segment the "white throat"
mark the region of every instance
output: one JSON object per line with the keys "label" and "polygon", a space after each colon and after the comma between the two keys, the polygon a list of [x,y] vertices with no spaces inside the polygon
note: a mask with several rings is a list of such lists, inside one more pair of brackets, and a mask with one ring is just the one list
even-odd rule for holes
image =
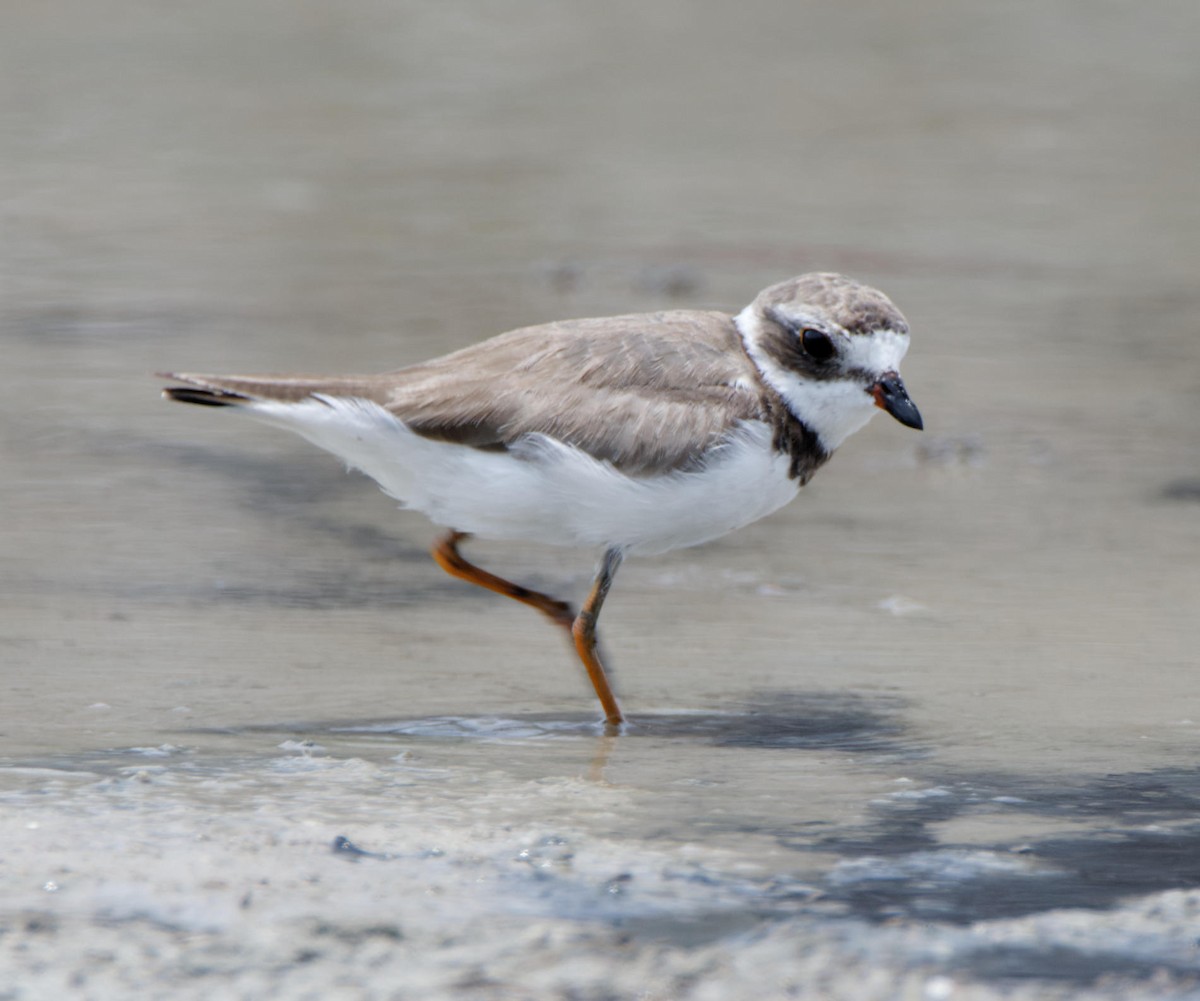
{"label": "white throat", "polygon": [[[810,380],[781,366],[763,351],[761,319],[752,306],[748,306],[734,318],[747,351],[768,385],[778,392],[793,415],[818,437],[823,448],[831,453],[852,434],[866,425],[878,410],[873,396],[861,382],[849,379]],[[896,372],[909,344],[909,336],[890,330],[879,330],[872,334],[849,337],[843,354],[848,366],[883,376],[887,372]]]}

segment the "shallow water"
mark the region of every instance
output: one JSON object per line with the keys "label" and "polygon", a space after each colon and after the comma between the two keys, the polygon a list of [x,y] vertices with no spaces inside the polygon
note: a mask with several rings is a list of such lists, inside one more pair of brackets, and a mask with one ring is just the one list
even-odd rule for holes
{"label": "shallow water", "polygon": [[[929,998],[1193,996],[1197,980],[1200,707],[1194,684],[1200,600],[1200,401],[1195,330],[1200,177],[1194,170],[1197,14],[1192,5],[969,4],[923,16],[902,7],[551,5],[300,5],[256,1],[169,12],[131,3],[16,5],[2,14],[0,319],[7,383],[1,427],[0,646],[6,671],[0,742],[3,841],[0,994],[177,997],[715,997]],[[525,610],[446,578],[427,557],[433,529],[298,440],[158,398],[152,371],[381,371],[539,320],[681,306],[739,308],[766,284],[814,267],[845,270],[888,291],[915,328],[904,376],[929,428],[921,436],[882,418],[851,440],[790,508],[723,541],[623,567],[601,625],[630,728],[618,739],[602,734],[584,679],[558,635]],[[471,543],[470,556],[521,581],[577,600],[596,555]]]}

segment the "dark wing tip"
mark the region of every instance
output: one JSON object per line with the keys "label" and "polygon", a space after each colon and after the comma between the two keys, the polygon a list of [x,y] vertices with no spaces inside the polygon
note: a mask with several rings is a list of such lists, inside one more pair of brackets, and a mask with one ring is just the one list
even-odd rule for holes
{"label": "dark wing tip", "polygon": [[176,401],[206,406],[219,407],[234,406],[247,402],[248,397],[239,394],[217,390],[212,390],[189,387],[166,387],[162,392],[165,398]]}

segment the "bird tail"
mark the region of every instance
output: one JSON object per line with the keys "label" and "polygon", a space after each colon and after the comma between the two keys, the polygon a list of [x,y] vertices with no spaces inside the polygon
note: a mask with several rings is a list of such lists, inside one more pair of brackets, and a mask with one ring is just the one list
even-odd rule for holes
{"label": "bird tail", "polygon": [[350,396],[384,402],[384,393],[366,377],[332,377],[246,375],[214,375],[183,373],[157,373],[158,377],[185,385],[172,385],[163,389],[163,397],[175,401],[213,407],[244,407],[259,403],[298,403],[312,399],[315,395]]}

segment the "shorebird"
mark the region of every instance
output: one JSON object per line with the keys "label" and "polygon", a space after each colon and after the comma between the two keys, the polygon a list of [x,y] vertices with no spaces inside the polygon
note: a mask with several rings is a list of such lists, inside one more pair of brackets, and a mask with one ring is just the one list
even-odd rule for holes
{"label": "shorebird", "polygon": [[[433,360],[382,374],[339,376],[161,374],[176,383],[163,390],[170,399],[240,412],[297,433],[373,478],[386,493],[447,529],[432,548],[433,559],[451,575],[532,606],[568,631],[612,728],[624,721],[597,650],[596,623],[616,572],[628,553],[651,554],[703,543],[762,518],[789,502],[840,445],[881,409],[912,429],[924,426],[897,370],[910,342],[907,321],[885,294],[837,273],[810,273],[768,287],[736,316],[716,311],[681,310],[564,321],[517,329]],[[590,590],[578,613],[566,602],[506,580],[467,561],[458,548],[468,536],[599,548],[603,556]]]}

